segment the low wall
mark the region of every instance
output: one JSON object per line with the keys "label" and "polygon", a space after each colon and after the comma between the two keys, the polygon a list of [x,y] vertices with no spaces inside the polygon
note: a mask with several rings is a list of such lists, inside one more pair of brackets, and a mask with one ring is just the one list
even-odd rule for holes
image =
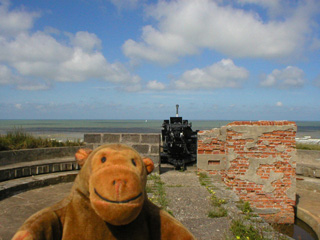
{"label": "low wall", "polygon": [[[74,147],[65,147],[43,148],[27,149],[23,150],[5,151],[0,151],[0,166],[2,166],[24,162],[39,161],[37,160],[49,159],[67,157],[74,157],[74,155],[77,151],[79,148],[83,148],[85,146],[78,146]],[[92,144],[85,147],[87,147],[92,148]]]}
{"label": "low wall", "polygon": [[320,151],[304,150],[298,149],[297,152],[297,163],[296,174],[299,175],[306,176],[304,177],[320,178]]}
{"label": "low wall", "polygon": [[242,200],[250,202],[251,206],[258,214],[269,222],[286,223],[294,223],[294,211],[296,192],[296,180],[295,176],[296,162],[296,158],[295,139],[297,127],[294,122],[284,121],[259,121],[255,122],[243,121],[230,123],[226,126],[210,130],[202,131],[198,132],[198,148],[197,165],[200,170],[205,170],[212,174],[220,174],[225,184],[233,189]]}
{"label": "low wall", "polygon": [[84,135],[84,141],[88,144],[92,144],[94,148],[104,144],[111,143],[120,143],[128,145],[132,147],[139,152],[142,157],[148,157],[152,159],[157,170],[159,168],[160,146],[160,134],[142,133],[91,133]]}

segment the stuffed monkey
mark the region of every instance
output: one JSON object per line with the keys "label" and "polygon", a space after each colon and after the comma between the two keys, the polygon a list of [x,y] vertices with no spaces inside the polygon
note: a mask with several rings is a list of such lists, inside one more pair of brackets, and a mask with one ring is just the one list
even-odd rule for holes
{"label": "stuffed monkey", "polygon": [[12,240],[80,240],[104,240],[127,239],[133,240],[137,239],[146,240],[184,240],[195,239],[193,235],[179,222],[166,212],[158,207],[148,200],[145,188],[148,174],[153,171],[154,165],[151,159],[147,158],[142,159],[137,151],[125,145],[118,144],[102,145],[94,150],[86,149],[80,149],[75,155],[81,169],[75,181],[69,196],[52,206],[39,211],[29,218],[25,222],[14,236]]}

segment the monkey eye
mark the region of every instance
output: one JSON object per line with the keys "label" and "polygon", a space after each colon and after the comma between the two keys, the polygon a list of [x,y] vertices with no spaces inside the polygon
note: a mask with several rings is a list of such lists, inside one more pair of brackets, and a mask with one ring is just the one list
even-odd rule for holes
{"label": "monkey eye", "polygon": [[107,159],[104,155],[101,159],[102,164],[103,163],[106,162]]}
{"label": "monkey eye", "polygon": [[134,159],[131,159],[133,165],[136,166],[136,163]]}

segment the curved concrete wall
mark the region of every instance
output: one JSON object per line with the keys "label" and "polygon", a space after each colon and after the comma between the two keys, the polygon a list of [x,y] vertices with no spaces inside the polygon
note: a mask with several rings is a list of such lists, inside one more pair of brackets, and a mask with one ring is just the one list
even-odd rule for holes
{"label": "curved concrete wall", "polygon": [[46,159],[60,158],[65,157],[73,157],[77,150],[84,147],[92,148],[92,145],[88,145],[86,146],[64,147],[45,148],[27,149],[22,150],[6,151],[1,151],[0,154],[0,166],[2,166],[19,163],[24,162],[28,162]]}
{"label": "curved concrete wall", "polygon": [[299,175],[306,176],[304,177],[320,178],[320,151],[304,150],[299,150],[301,149],[297,150],[297,163],[296,174]]}

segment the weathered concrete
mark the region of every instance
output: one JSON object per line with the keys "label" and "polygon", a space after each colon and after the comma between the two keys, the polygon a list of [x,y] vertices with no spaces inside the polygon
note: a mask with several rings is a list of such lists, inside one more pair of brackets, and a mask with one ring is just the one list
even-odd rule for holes
{"label": "weathered concrete", "polygon": [[[23,162],[27,162],[40,160],[47,159],[59,158],[68,157],[73,157],[75,153],[79,148],[83,148],[84,146],[80,146],[82,147],[76,146],[78,147],[68,147],[46,148],[27,149],[23,150],[5,151],[0,151],[0,166],[8,165]],[[87,145],[85,147],[92,148],[92,145]]]}
{"label": "weathered concrete", "polygon": [[[319,232],[316,228],[320,226],[320,219],[319,221],[320,211],[317,206],[313,208],[318,202],[320,191],[320,179],[300,176],[298,176],[297,187],[298,191],[297,211],[298,217],[311,226],[317,233],[320,238]],[[40,189],[30,191],[37,191],[41,192],[42,187],[51,184],[56,184],[65,181],[72,181],[78,172],[67,172],[63,173],[59,173],[41,175],[34,177],[17,179],[19,181],[10,181],[6,182],[7,187],[1,187],[3,185],[0,185],[0,193],[1,198],[10,196],[17,193],[31,189],[40,187]],[[298,150],[297,165],[306,166],[312,169],[318,166],[320,151]],[[189,218],[188,223],[195,235],[200,234],[201,235],[200,231],[210,232],[211,224],[209,221],[200,218],[194,219]],[[14,198],[10,197],[0,202],[0,240],[5,239],[11,239],[9,238],[4,238],[2,234],[3,226],[1,223],[6,223],[6,220],[2,220],[2,211],[6,211],[6,205],[2,203],[8,200]],[[3,169],[15,168],[21,166],[28,166],[30,163],[22,162],[17,164],[4,166]],[[168,188],[175,192],[181,190],[176,181],[175,183]],[[38,165],[38,162],[46,161],[50,162],[54,160],[51,159],[50,160],[34,161],[30,164]],[[154,154],[159,153],[159,148],[152,144],[151,149],[155,147]],[[183,204],[187,204],[193,200],[184,199],[186,200],[181,200]],[[25,168],[20,168],[18,175],[23,173]],[[1,191],[1,190],[8,191],[7,189],[12,189],[10,194]],[[189,191],[186,187],[183,191],[182,195]],[[172,194],[174,201],[176,201],[176,193]],[[144,141],[155,141],[152,137]],[[174,182],[176,177],[172,177],[172,181]],[[181,178],[181,182],[188,183]],[[290,196],[295,193],[286,193]],[[43,173],[45,172],[46,168],[43,168]],[[55,160],[59,162],[61,160],[57,159]],[[8,225],[10,230],[11,226],[12,225]],[[43,194],[42,198],[46,198]],[[10,212],[6,212],[6,214],[10,214]],[[263,143],[267,146],[268,143]],[[201,238],[204,239],[211,239],[209,238]],[[75,155],[73,151],[72,156]],[[56,168],[60,171],[62,169]],[[185,209],[181,212],[184,213]],[[19,194],[14,197],[21,195]],[[308,171],[308,176],[310,175]],[[281,149],[276,150],[280,151]]]}
{"label": "weathered concrete", "polygon": [[23,223],[26,219],[36,212],[46,207],[50,206],[59,201],[69,194],[71,188],[74,182],[69,183],[61,183],[56,185],[52,185],[36,189],[21,193],[6,199],[0,201],[0,240],[10,240],[18,229]]}
{"label": "weathered concrete", "polygon": [[185,172],[176,171],[172,170],[166,171],[161,175],[161,180],[165,183],[166,195],[169,203],[169,207],[175,217],[185,225],[194,235],[198,240],[219,240],[224,239],[229,232],[229,222],[227,217],[217,218],[209,218],[208,215],[210,208],[210,195],[206,188],[200,185],[196,172],[189,167],[189,170]]}
{"label": "weathered concrete", "polygon": [[[320,200],[320,194],[319,192],[311,191],[300,188],[298,188],[297,191],[297,202],[296,213],[296,217],[300,219],[306,223],[314,230],[320,240],[320,203],[319,198]],[[320,180],[318,180],[319,184],[320,187]]]}
{"label": "weathered concrete", "polygon": [[298,149],[297,152],[297,163],[296,174],[300,176],[310,177],[315,178],[320,178],[320,151],[304,150]]}
{"label": "weathered concrete", "polygon": [[19,193],[22,192],[27,191],[32,189],[41,188],[45,186],[57,184],[64,182],[69,182],[74,181],[75,178],[78,173],[78,171],[69,171],[67,172],[62,172],[47,174],[40,175],[16,179],[2,182],[0,182],[0,200]]}
{"label": "weathered concrete", "polygon": [[89,133],[84,135],[84,141],[88,144],[92,144],[94,149],[95,148],[103,144],[112,143],[121,143],[126,144],[132,147],[140,153],[142,157],[148,157],[152,159],[155,164],[156,171],[160,170],[159,169],[160,145],[160,134],[148,133]]}
{"label": "weathered concrete", "polygon": [[60,158],[41,160],[26,162],[22,162],[10,165],[0,166],[0,182],[23,177],[27,177],[37,175],[50,173],[66,171],[79,170],[80,168],[73,156],[72,158]]}
{"label": "weathered concrete", "polygon": [[[196,172],[196,168],[190,167],[187,172],[174,171],[167,169],[161,176],[161,180],[165,183],[165,187],[170,209],[173,211],[174,216],[182,222],[195,236],[199,240],[205,240],[214,239],[219,240],[224,239],[229,232],[229,219],[228,217],[214,218],[207,217],[210,207],[210,195],[206,188],[200,185]],[[34,213],[59,201],[68,195],[73,183],[64,183],[32,190],[18,194],[9,198],[0,201],[0,240],[9,240],[26,219]],[[217,197],[227,200],[227,206],[229,217],[235,218],[241,216],[241,211],[235,206],[235,202],[240,199],[230,190],[226,190],[226,186],[219,179],[209,179],[213,184]],[[260,219],[258,222],[265,227],[269,226]],[[274,233],[268,231],[269,236],[273,236]]]}
{"label": "weathered concrete", "polygon": [[270,222],[281,223],[294,223],[295,187],[295,179],[296,157],[295,139],[297,127],[294,122],[284,121],[240,121],[230,123],[226,126],[216,129],[201,131],[198,134],[198,148],[197,163],[199,169],[207,171],[211,174],[216,174],[221,175],[224,182],[236,192],[242,200],[249,201],[252,206],[257,209],[258,213]]}
{"label": "weathered concrete", "polygon": [[297,163],[311,164],[314,165],[320,165],[320,151],[313,150],[309,150],[297,149]]}

